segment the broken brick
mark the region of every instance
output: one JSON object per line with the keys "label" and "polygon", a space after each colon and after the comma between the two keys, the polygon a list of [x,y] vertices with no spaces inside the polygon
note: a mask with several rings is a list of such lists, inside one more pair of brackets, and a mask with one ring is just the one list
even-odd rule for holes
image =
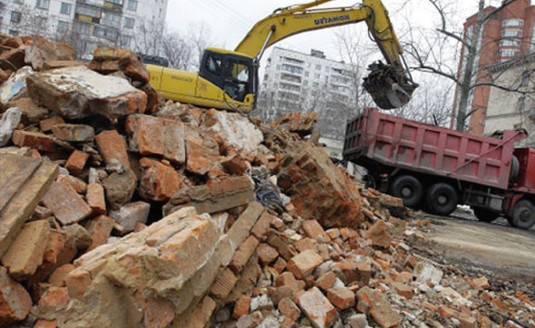
{"label": "broken brick", "polygon": [[74,150],[69,157],[66,163],[65,164],[65,169],[66,167],[69,171],[69,172],[76,175],[81,173],[83,170],[89,157],[89,154],[76,150]]}
{"label": "broken brick", "polygon": [[305,233],[309,238],[316,239],[322,237],[325,242],[327,242],[331,240],[319,223],[315,220],[308,220],[304,222],[303,221],[302,228]]}
{"label": "broken brick", "polygon": [[23,286],[12,279],[8,274],[6,268],[0,266],[0,325],[6,327],[14,323],[24,320],[30,312],[32,305],[32,301],[30,296]]}
{"label": "broken brick", "polygon": [[307,317],[315,327],[330,327],[338,318],[338,313],[334,307],[329,301],[321,292],[320,290],[314,287],[298,296],[297,302]]}
{"label": "broken brick", "polygon": [[76,192],[73,188],[66,184],[54,182],[42,200],[45,206],[53,211],[56,218],[64,225],[75,223],[87,218],[91,214],[92,210],[89,206]]}
{"label": "broken brick", "polygon": [[327,290],[327,296],[328,300],[340,310],[344,310],[349,308],[355,306],[355,296],[353,292],[349,288],[343,287],[334,287],[336,288],[331,288]]}
{"label": "broken brick", "polygon": [[40,130],[43,132],[47,132],[52,131],[52,128],[57,125],[64,124],[65,124],[65,122],[61,116],[55,116],[50,118],[46,119],[40,121],[39,126],[40,124]]}
{"label": "broken brick", "polygon": [[236,300],[232,316],[234,319],[238,319],[243,316],[249,314],[250,305],[251,301],[251,297],[247,295],[242,295]]}
{"label": "broken brick", "polygon": [[88,250],[89,251],[97,247],[106,243],[110,235],[116,221],[113,219],[104,215],[101,215],[93,219],[92,219],[85,224],[86,229],[91,235],[92,241],[91,245]]}
{"label": "broken brick", "polygon": [[185,140],[184,126],[182,122],[173,120],[145,115],[136,114],[128,117],[126,123],[126,129],[130,137],[130,146],[144,156],[151,155],[159,155],[172,162],[178,164],[184,164],[186,154],[184,138]]}
{"label": "broken brick", "polygon": [[31,222],[25,224],[22,229],[1,260],[2,264],[8,269],[11,276],[18,280],[23,280],[34,274],[39,266],[42,262],[48,239],[50,235],[50,227],[47,220],[40,220]]}
{"label": "broken brick", "polygon": [[95,140],[99,151],[107,165],[110,165],[119,163],[128,168],[130,167],[125,140],[116,130],[108,130],[102,132],[95,136]]}
{"label": "broken brick", "polygon": [[293,273],[297,278],[302,279],[312,273],[313,270],[318,266],[323,263],[322,257],[315,252],[311,250],[306,250],[291,258],[287,265],[287,269]]}
{"label": "broken brick", "polygon": [[229,267],[236,273],[241,272],[243,268],[249,259],[253,254],[258,246],[259,242],[254,236],[250,236],[241,244],[235,252],[233,257],[229,265]]}
{"label": "broken brick", "polygon": [[224,269],[213,284],[211,290],[211,294],[215,297],[222,299],[228,296],[231,291],[234,287],[238,279],[230,269]]}
{"label": "broken brick", "polygon": [[272,247],[267,244],[263,243],[262,243],[258,245],[257,251],[259,259],[263,264],[269,264],[275,260],[278,256],[278,252]]}
{"label": "broken brick", "polygon": [[12,140],[14,144],[20,147],[27,147],[35,149],[46,152],[52,152],[58,149],[53,137],[37,132],[26,131],[20,130],[13,131]]}
{"label": "broken brick", "polygon": [[119,210],[110,212],[109,216],[117,221],[120,225],[124,227],[125,231],[128,232],[134,231],[136,224],[141,223],[146,223],[147,221],[150,209],[150,204],[142,201],[138,201],[124,205]]}
{"label": "broken brick", "polygon": [[90,183],[87,187],[86,198],[87,202],[90,207],[92,211],[92,215],[99,215],[106,214],[106,206],[104,190],[103,186],[97,183]]}
{"label": "broken brick", "polygon": [[140,163],[141,167],[144,169],[140,180],[140,194],[146,199],[157,201],[167,201],[174,195],[177,190],[186,186],[181,180],[177,171],[172,166],[164,164],[158,161],[147,158],[141,158]]}
{"label": "broken brick", "polygon": [[59,124],[52,127],[52,132],[54,136],[61,140],[71,142],[85,142],[93,140],[94,136],[94,130],[92,126],[81,124]]}

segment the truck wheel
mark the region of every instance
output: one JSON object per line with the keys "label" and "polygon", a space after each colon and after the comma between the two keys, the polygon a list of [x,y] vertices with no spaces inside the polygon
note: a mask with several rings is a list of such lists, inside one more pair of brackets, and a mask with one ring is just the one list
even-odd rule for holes
{"label": "truck wheel", "polygon": [[419,180],[412,176],[408,175],[401,175],[395,179],[391,185],[390,193],[394,196],[402,199],[405,206],[412,207],[418,206],[423,197],[423,187]]}
{"label": "truck wheel", "polygon": [[479,221],[490,223],[491,222],[498,218],[500,215],[499,213],[488,209],[482,208],[476,208],[478,207],[474,208],[473,209],[474,214]]}
{"label": "truck wheel", "polygon": [[531,201],[524,199],[517,202],[514,207],[511,222],[513,226],[519,228],[524,229],[528,229],[532,227],[535,223],[535,208]]}
{"label": "truck wheel", "polygon": [[436,183],[429,188],[427,194],[426,201],[427,199],[427,205],[429,209],[433,214],[444,215],[448,215],[455,210],[458,203],[458,194],[456,190],[450,185],[446,183]]}

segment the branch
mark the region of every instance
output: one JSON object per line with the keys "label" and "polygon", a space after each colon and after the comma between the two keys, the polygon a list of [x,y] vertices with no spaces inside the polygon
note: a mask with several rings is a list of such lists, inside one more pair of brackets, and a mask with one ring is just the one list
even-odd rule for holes
{"label": "branch", "polygon": [[492,82],[479,82],[470,86],[469,89],[473,89],[480,86],[489,86],[497,88],[506,91],[518,93],[525,95],[528,94],[535,94],[535,90],[533,91],[524,91],[520,90],[517,88],[513,88],[500,85],[497,84]]}
{"label": "branch", "polygon": [[492,11],[486,16],[483,18],[481,22],[482,24],[502,10],[504,9],[511,4],[517,1],[518,0],[507,0],[503,1],[501,6],[497,8]]}

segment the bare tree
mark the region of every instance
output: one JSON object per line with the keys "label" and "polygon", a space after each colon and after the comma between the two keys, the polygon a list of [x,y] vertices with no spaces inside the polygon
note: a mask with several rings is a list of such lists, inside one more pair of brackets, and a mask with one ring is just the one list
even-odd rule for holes
{"label": "bare tree", "polygon": [[[451,9],[452,2],[436,0],[428,0],[439,17],[439,23],[433,34],[421,29],[411,28],[403,38],[411,40],[404,45],[405,52],[409,54],[415,64],[413,68],[423,72],[435,74],[450,80],[454,83],[457,88],[456,106],[454,110],[455,126],[457,130],[465,130],[467,118],[479,108],[471,108],[470,99],[475,89],[484,86],[492,86],[511,91],[520,91],[515,86],[498,84],[493,81],[490,74],[485,72],[484,61],[479,61],[479,56],[489,44],[483,42],[482,34],[486,24],[491,20],[497,17],[499,13],[517,0],[504,0],[499,7],[485,7],[485,0],[478,0],[478,10],[474,24],[469,27],[466,32],[458,31],[451,21],[452,15]],[[456,64],[457,56],[451,56],[452,49],[458,49],[461,47],[462,65],[459,73]],[[496,43],[500,40],[493,40],[489,43]]]}
{"label": "bare tree", "polygon": [[162,39],[162,55],[168,59],[171,67],[184,70],[196,70],[198,67],[194,50],[188,40],[182,37],[178,32],[165,30]]}

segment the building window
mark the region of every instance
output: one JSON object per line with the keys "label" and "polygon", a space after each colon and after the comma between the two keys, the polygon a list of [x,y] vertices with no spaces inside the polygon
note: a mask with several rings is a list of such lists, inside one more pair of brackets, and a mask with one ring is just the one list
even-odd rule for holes
{"label": "building window", "polygon": [[21,18],[22,16],[20,12],[12,11],[11,13],[10,22],[13,23],[19,23],[21,22]]}
{"label": "building window", "polygon": [[524,112],[525,108],[525,96],[523,96],[518,99],[517,110],[517,112],[521,113]]}
{"label": "building window", "polygon": [[502,51],[501,49],[499,53],[500,57],[513,57],[519,55],[519,51],[518,50],[510,49],[503,49]]}
{"label": "building window", "polygon": [[316,70],[321,70],[321,65],[317,64],[315,67]]}
{"label": "building window", "polygon": [[65,21],[58,21],[57,31],[60,32],[65,32],[69,30],[69,23]]}
{"label": "building window", "polygon": [[127,28],[133,28],[135,23],[135,19],[134,18],[126,17],[125,16],[124,27]]}
{"label": "building window", "polygon": [[121,46],[124,47],[130,47],[132,37],[128,35],[122,35],[121,38]]}
{"label": "building window", "polygon": [[507,30],[502,30],[502,37],[520,37],[522,34],[522,30],[518,29],[505,29]]}
{"label": "building window", "polygon": [[505,40],[501,40],[500,42],[500,46],[503,47],[519,47],[520,45],[520,40],[514,39],[507,39]]}
{"label": "building window", "polygon": [[315,79],[319,79],[320,77],[320,73],[315,73],[314,76]]}
{"label": "building window", "polygon": [[521,19],[509,19],[502,21],[502,27],[523,27],[524,21]]}
{"label": "building window", "polygon": [[73,30],[79,33],[84,34],[89,34],[90,32],[90,24],[88,23],[79,22],[75,22],[73,26]]}
{"label": "building window", "polygon": [[43,9],[48,9],[50,1],[51,0],[36,0],[36,8]]}
{"label": "building window", "polygon": [[139,0],[128,0],[127,9],[127,10],[132,11],[137,11],[138,1]]}
{"label": "building window", "polygon": [[10,29],[8,32],[9,35],[13,36],[17,36],[19,35],[19,31],[18,30],[14,30]]}
{"label": "building window", "polygon": [[118,5],[122,5],[123,4],[123,0],[105,0],[108,2],[113,3]]}
{"label": "building window", "polygon": [[60,12],[61,14],[70,15],[72,7],[72,4],[63,2],[61,3]]}

